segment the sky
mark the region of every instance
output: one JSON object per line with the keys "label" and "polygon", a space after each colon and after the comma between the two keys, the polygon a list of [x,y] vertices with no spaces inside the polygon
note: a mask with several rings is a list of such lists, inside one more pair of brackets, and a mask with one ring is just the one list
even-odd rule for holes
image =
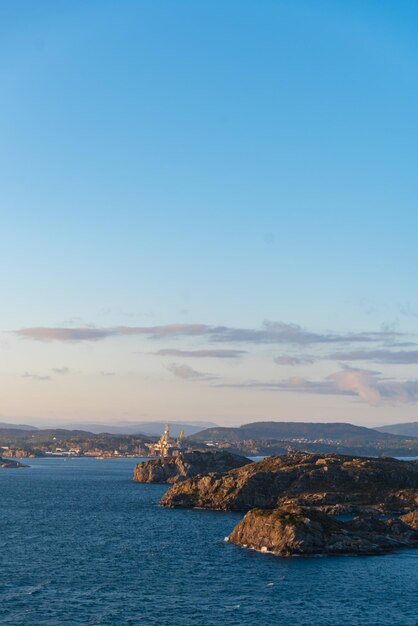
{"label": "sky", "polygon": [[418,123],[418,4],[411,0],[291,0],[74,0],[70,2],[6,0],[0,3],[0,281],[0,420],[58,424],[77,421],[118,422],[133,420],[209,420],[224,425],[260,420],[345,421],[368,426],[418,420],[418,293],[415,274],[418,263]]}

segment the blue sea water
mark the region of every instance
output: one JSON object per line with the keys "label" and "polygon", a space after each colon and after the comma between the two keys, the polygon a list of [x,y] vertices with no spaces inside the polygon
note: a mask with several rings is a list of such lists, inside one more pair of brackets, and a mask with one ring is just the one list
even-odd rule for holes
{"label": "blue sea water", "polygon": [[83,458],[67,461],[57,458],[29,460],[30,469],[0,470],[0,623],[12,626],[47,626],[76,625],[213,626],[289,626],[409,626],[418,624],[418,551],[410,550],[379,557],[319,557],[283,559],[246,550],[225,542],[225,538],[242,515],[192,510],[166,510],[157,505],[167,486],[132,483],[131,478],[136,459],[100,460]]}

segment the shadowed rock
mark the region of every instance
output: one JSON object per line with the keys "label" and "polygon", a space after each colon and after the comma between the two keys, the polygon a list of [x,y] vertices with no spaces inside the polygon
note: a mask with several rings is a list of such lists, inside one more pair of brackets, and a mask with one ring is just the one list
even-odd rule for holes
{"label": "shadowed rock", "polygon": [[188,453],[181,453],[177,456],[167,457],[161,458],[140,463],[135,466],[133,480],[137,482],[156,483],[176,483],[197,475],[213,472],[220,474],[227,472],[232,469],[251,463],[247,458],[227,452],[219,451],[195,451]]}

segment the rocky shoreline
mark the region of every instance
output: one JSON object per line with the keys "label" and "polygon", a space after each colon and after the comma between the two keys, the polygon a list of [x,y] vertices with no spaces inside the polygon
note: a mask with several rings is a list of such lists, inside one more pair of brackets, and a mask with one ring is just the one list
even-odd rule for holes
{"label": "rocky shoreline", "polygon": [[[175,483],[161,499],[161,505],[171,508],[179,507],[246,512],[245,516],[228,537],[231,542],[263,552],[271,552],[282,556],[318,554],[379,554],[403,547],[418,547],[418,462],[383,458],[354,457],[335,454],[324,455],[304,453],[290,453],[279,457],[271,457],[223,473],[217,472],[197,475]],[[344,522],[337,517],[343,515],[351,517]]]}

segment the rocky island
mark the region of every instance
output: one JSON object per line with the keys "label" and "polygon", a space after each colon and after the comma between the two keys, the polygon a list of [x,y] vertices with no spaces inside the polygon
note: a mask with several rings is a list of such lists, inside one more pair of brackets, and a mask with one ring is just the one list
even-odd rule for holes
{"label": "rocky island", "polygon": [[282,556],[325,554],[331,555],[346,554],[373,555],[405,547],[418,547],[418,528],[416,512],[389,519],[379,519],[375,517],[356,517],[349,521],[340,521],[315,509],[291,508],[282,507],[274,510],[253,509],[246,514],[227,539],[241,546]]}
{"label": "rocky island", "polygon": [[[187,507],[246,512],[245,516],[227,539],[244,547],[286,556],[300,554],[378,554],[401,547],[418,547],[418,462],[383,458],[354,457],[335,454],[324,455],[303,453],[290,453],[280,457],[272,457],[234,469],[223,474],[215,473],[195,476],[173,485],[162,498],[161,505],[169,507]],[[339,517],[343,515],[349,518],[343,522]]]}
{"label": "rocky island", "polygon": [[198,475],[203,475],[214,472],[220,475],[233,469],[238,468],[251,463],[250,459],[242,456],[223,451],[193,451],[191,452],[182,452],[176,456],[163,457],[156,459],[139,463],[135,466],[133,479],[135,482],[158,483],[167,483],[171,484],[179,482]]}
{"label": "rocky island", "polygon": [[0,467],[4,469],[11,469],[24,468],[28,467],[28,466],[20,462],[13,459],[7,458],[8,459],[2,458],[0,456]]}

